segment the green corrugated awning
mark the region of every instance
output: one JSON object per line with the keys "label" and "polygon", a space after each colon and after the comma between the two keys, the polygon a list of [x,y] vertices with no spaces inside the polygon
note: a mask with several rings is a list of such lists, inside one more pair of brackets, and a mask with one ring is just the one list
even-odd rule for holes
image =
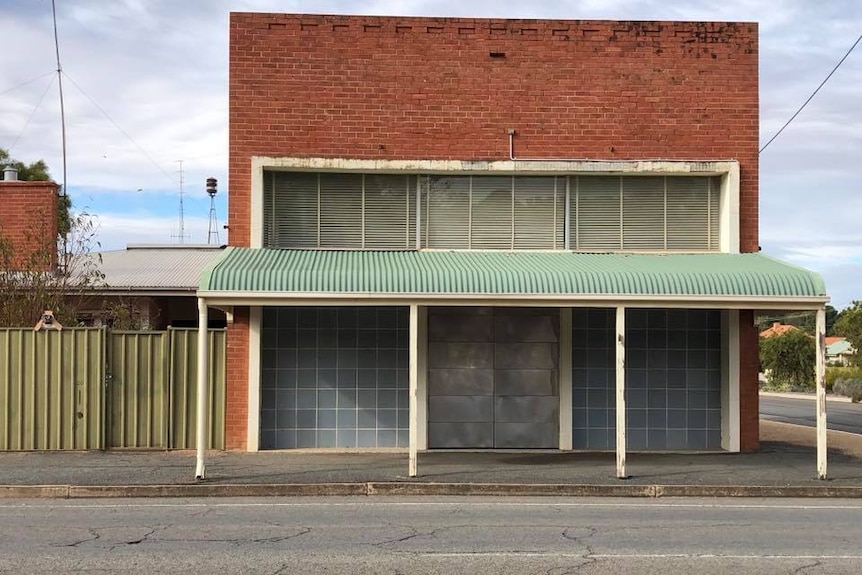
{"label": "green corrugated awning", "polygon": [[199,296],[221,298],[355,296],[372,297],[409,296],[510,298],[514,297],[604,299],[618,297],[701,299],[705,298],[790,301],[815,303],[827,300],[824,283],[818,274],[759,254],[657,254],[546,252],[414,251],[333,251],[239,248],[227,249],[201,277]]}

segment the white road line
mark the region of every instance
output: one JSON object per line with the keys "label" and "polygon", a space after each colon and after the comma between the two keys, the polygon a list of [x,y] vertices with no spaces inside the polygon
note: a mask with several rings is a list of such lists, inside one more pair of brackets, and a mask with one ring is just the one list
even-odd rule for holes
{"label": "white road line", "polygon": [[473,501],[377,501],[328,502],[274,502],[168,503],[85,503],[79,504],[67,503],[59,504],[52,500],[48,503],[38,503],[0,504],[0,509],[110,509],[161,508],[210,508],[309,507],[436,507],[456,506],[460,508],[471,507],[479,508],[492,507],[545,507],[594,508],[693,509],[741,509],[800,510],[851,510],[862,511],[862,501],[855,505],[825,504],[821,505],[799,504],[741,504],[652,502],[646,503],[602,502],[518,502],[496,501],[481,502]]}
{"label": "white road line", "polygon": [[531,558],[536,557],[549,558],[553,557],[564,558],[605,559],[718,559],[751,560],[837,560],[855,561],[862,559],[862,555],[750,555],[728,554],[607,554],[562,553],[519,552],[513,552],[421,552],[415,553],[415,556],[449,558],[485,557],[513,558],[518,557]]}

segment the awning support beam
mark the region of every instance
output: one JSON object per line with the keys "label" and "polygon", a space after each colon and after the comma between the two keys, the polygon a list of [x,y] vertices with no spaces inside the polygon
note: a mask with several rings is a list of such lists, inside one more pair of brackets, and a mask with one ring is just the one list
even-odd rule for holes
{"label": "awning support beam", "polygon": [[625,390],[625,307],[617,305],[616,310],[616,468],[617,478],[624,479],[628,477],[626,471],[626,413]]}
{"label": "awning support beam", "polygon": [[817,471],[819,479],[823,480],[827,479],[827,424],[825,378],[825,339],[826,325],[825,306],[816,310],[816,336],[815,340],[816,350],[816,401],[817,459]]}
{"label": "awning support beam", "polygon": [[198,322],[197,363],[196,426],[196,464],[195,479],[200,481],[205,479],[205,456],[207,444],[207,405],[208,345],[208,312],[206,300],[199,297],[198,302],[199,317]]}
{"label": "awning support beam", "polygon": [[419,366],[418,358],[419,352],[419,306],[414,304],[409,307],[409,376],[409,452],[408,477],[416,477],[418,473],[417,466],[419,434],[418,400]]}

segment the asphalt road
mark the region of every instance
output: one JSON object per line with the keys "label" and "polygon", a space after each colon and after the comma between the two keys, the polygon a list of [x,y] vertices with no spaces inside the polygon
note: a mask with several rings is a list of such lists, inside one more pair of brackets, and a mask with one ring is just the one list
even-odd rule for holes
{"label": "asphalt road", "polygon": [[706,574],[711,573],[859,573],[862,569],[862,500],[626,500],[551,498],[466,498],[458,499],[374,497],[370,498],[167,500],[0,500],[0,573],[247,573],[251,574],[376,573],[497,573],[562,575],[568,573]]}
{"label": "asphalt road", "polygon": [[[760,395],[760,414],[762,418],[774,421],[816,427],[816,419],[815,402],[813,398],[792,398]],[[827,425],[828,429],[843,431],[862,435],[862,404],[856,404],[840,401],[831,401],[827,399]]]}

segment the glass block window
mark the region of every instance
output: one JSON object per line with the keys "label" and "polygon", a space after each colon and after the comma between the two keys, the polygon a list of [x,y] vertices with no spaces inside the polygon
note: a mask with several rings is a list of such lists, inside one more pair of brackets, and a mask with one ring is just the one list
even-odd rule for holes
{"label": "glass block window", "polygon": [[274,307],[263,309],[261,340],[261,396],[260,449],[360,447],[408,447],[409,390],[408,375],[408,307]]}
{"label": "glass block window", "polygon": [[[628,309],[626,317],[626,384],[627,450],[716,450],[721,448],[721,345],[720,312],[712,310]],[[613,450],[615,446],[615,311],[611,309],[573,309],[573,448],[578,449]]]}

